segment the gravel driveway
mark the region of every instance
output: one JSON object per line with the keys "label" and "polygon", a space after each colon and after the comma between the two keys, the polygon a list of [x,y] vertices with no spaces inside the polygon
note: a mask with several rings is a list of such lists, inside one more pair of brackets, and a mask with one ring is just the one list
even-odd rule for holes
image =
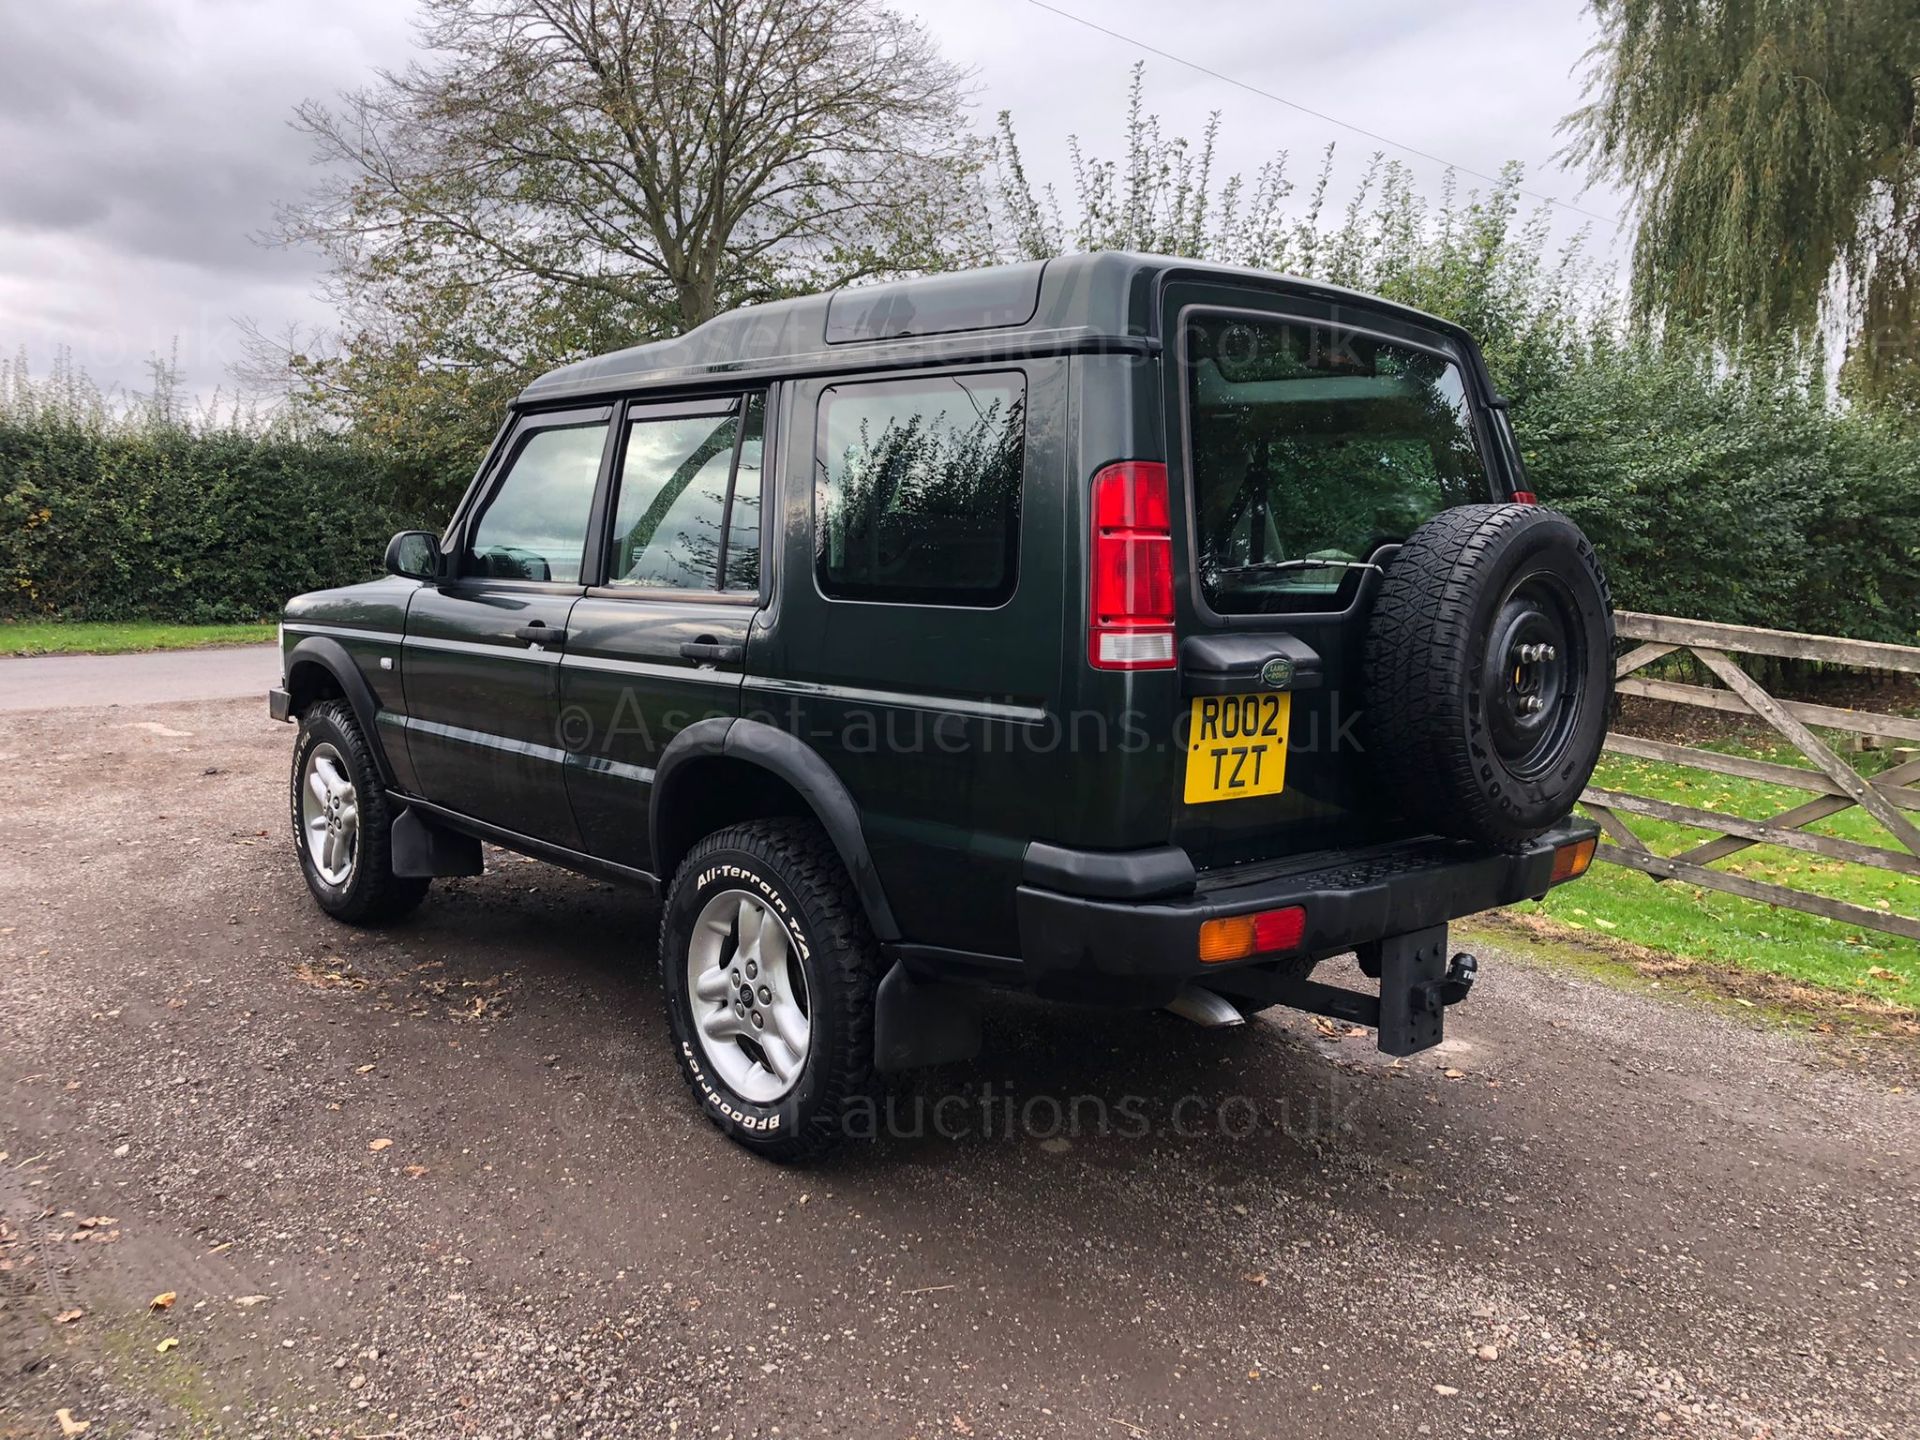
{"label": "gravel driveway", "polygon": [[921,1077],[900,1092],[885,1136],[814,1170],[775,1169],[725,1144],[694,1109],[668,1057],[651,958],[656,917],[631,894],[492,851],[485,878],[445,883],[403,927],[367,935],[331,925],[310,906],[291,856],[282,786],[292,735],[253,700],[0,716],[0,1437],[87,1435],[627,1436],[1613,1436],[1915,1436],[1920,1430],[1920,1107],[1896,1067],[1656,994],[1631,993],[1495,954],[1444,1048],[1401,1064],[1298,1015],[1205,1033],[1163,1014],[1100,1016],[1010,1002],[993,1009],[981,1061]]}

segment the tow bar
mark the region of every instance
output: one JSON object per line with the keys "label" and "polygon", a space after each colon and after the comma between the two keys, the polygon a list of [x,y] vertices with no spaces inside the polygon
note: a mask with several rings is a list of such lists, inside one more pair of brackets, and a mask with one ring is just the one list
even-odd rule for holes
{"label": "tow bar", "polygon": [[1220,976],[1212,988],[1376,1028],[1380,1051],[1393,1056],[1407,1056],[1437,1045],[1443,1039],[1445,1009],[1467,998],[1479,970],[1477,957],[1464,952],[1447,957],[1447,927],[1443,925],[1363,944],[1356,950],[1361,971],[1381,984],[1378,997],[1312,980],[1281,979],[1245,969]]}

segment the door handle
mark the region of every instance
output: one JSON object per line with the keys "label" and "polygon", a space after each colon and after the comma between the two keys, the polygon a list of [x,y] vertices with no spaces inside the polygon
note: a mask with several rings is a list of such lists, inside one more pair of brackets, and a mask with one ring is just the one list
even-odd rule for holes
{"label": "door handle", "polygon": [[737,664],[744,659],[744,645],[736,643],[716,643],[710,638],[704,638],[698,641],[681,643],[680,653],[685,658],[708,663]]}
{"label": "door handle", "polygon": [[567,635],[566,629],[562,627],[550,626],[540,621],[536,621],[518,628],[513,633],[516,638],[530,645],[558,648],[564,646]]}

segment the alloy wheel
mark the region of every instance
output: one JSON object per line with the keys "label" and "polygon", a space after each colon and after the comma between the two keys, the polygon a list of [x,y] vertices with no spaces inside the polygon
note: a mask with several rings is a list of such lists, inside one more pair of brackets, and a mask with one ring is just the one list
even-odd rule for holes
{"label": "alloy wheel", "polygon": [[700,1046],[709,1064],[742,1099],[761,1104],[774,1102],[794,1088],[805,1066],[811,1042],[810,1010],[804,974],[786,924],[765,901],[743,890],[726,890],[708,900],[695,923],[687,959],[688,984]]}

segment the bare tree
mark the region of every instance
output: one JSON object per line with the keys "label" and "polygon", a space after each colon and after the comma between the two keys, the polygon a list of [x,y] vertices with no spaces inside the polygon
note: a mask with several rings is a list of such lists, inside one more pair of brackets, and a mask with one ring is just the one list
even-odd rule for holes
{"label": "bare tree", "polygon": [[275,239],[317,246],[330,260],[330,293],[344,316],[341,350],[324,363],[307,358],[305,379],[317,394],[349,401],[392,370],[522,376],[530,366],[690,327],[724,308],[869,277],[973,260],[979,149],[964,120],[966,74],[941,58],[925,31],[876,0],[423,0],[422,59],[334,102],[299,105],[295,124],[312,137],[323,178],[309,197],[282,210]]}

